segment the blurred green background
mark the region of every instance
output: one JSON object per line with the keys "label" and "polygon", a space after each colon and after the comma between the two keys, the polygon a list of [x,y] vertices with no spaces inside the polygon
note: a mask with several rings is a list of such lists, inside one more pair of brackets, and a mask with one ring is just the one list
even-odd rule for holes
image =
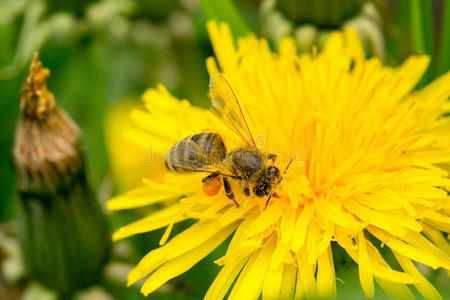
{"label": "blurred green background", "polygon": [[[22,269],[15,239],[14,221],[17,211],[17,198],[14,188],[14,175],[11,160],[11,151],[19,109],[20,87],[26,75],[33,53],[39,50],[42,63],[52,71],[47,86],[55,95],[57,101],[83,129],[82,146],[87,158],[89,178],[103,206],[107,198],[140,184],[140,176],[149,175],[152,171],[138,165],[137,156],[121,158],[121,147],[128,147],[123,141],[120,130],[130,125],[127,116],[131,107],[141,107],[140,96],[146,89],[161,82],[177,97],[189,99],[193,104],[208,107],[207,90],[208,78],[204,61],[213,53],[205,29],[205,21],[212,18],[229,22],[236,36],[252,33],[267,37],[274,47],[281,36],[288,34],[295,36],[300,49],[308,51],[313,44],[321,44],[331,30],[354,26],[364,41],[368,56],[378,54],[388,65],[397,66],[411,53],[424,53],[432,56],[431,65],[421,82],[421,86],[450,69],[450,2],[442,0],[312,1],[298,1],[293,5],[294,0],[242,0],[233,2],[228,0],[102,0],[0,0],[0,265],[0,299],[36,299],[53,298],[54,294],[28,280]],[[107,267],[105,278],[97,289],[79,294],[80,298],[141,299],[138,288],[126,288],[124,282],[127,271],[144,255],[158,244],[162,231],[156,231],[119,242],[114,246],[112,261]],[[166,285],[164,289],[151,295],[148,299],[200,299],[219,270],[213,262],[226,248],[223,244],[219,249],[188,272]],[[338,282],[339,299],[363,299],[355,266],[336,248],[335,254],[337,275],[342,281]],[[144,209],[108,215],[112,227],[116,228],[146,214]],[[444,273],[424,270],[443,294],[450,299],[448,279]],[[377,290],[376,299],[385,299],[382,290]],[[175,231],[181,231],[187,224],[176,225]]]}

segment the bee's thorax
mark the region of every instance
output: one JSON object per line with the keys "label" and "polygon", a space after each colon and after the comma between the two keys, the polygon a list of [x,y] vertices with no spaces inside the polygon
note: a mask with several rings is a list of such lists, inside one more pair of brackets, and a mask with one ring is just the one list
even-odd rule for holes
{"label": "bee's thorax", "polygon": [[266,164],[264,160],[263,155],[259,149],[253,148],[237,148],[239,149],[232,150],[227,156],[224,161],[225,164],[235,172],[237,176],[241,178],[245,181],[254,182],[263,174],[266,167]]}

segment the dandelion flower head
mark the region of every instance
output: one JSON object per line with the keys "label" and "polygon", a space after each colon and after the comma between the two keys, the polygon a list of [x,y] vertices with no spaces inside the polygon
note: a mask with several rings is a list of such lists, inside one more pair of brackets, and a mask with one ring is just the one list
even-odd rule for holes
{"label": "dandelion flower head", "polygon": [[[232,185],[239,207],[227,198],[223,189],[214,197],[204,195],[201,180],[206,174],[195,172],[182,174],[166,171],[159,180],[144,179],[144,186],[111,199],[108,204],[110,210],[126,209],[158,204],[163,208],[142,219],[121,228],[114,234],[114,240],[166,227],[158,248],[149,252],[129,274],[127,283],[132,284],[146,277],[141,290],[146,296],[169,280],[185,272],[230,237],[226,253],[215,262],[222,268],[205,295],[205,299],[257,299],[261,294],[264,299],[332,298],[336,293],[336,279],[332,248],[341,247],[358,266],[360,282],[366,296],[373,296],[375,281],[389,296],[413,299],[414,286],[426,299],[440,299],[439,293],[418,270],[415,261],[435,269],[450,269],[450,246],[445,236],[450,230],[450,198],[447,192],[450,182],[445,166],[450,160],[450,136],[447,99],[450,94],[450,73],[445,74],[421,90],[413,90],[430,62],[427,56],[412,56],[397,68],[385,67],[378,58],[366,59],[356,33],[350,30],[331,34],[321,53],[298,54],[293,39],[286,38],[281,41],[277,53],[271,50],[266,40],[251,36],[239,39],[236,47],[228,25],[209,22],[208,30],[216,58],[207,58],[207,69],[210,74],[219,73],[229,82],[238,99],[257,145],[264,152],[277,154],[276,166],[283,171],[291,157],[293,162],[276,189],[276,194],[265,207],[266,198],[244,195],[241,188]],[[141,129],[127,132],[128,136],[138,144],[163,155],[178,141],[197,132],[216,132],[222,137],[228,150],[242,147],[242,141],[217,115],[206,109],[192,106],[188,101],[175,98],[162,85],[143,94],[147,111],[135,110],[131,116]],[[195,219],[196,223],[177,235],[170,238],[172,225],[187,219]],[[380,245],[390,249],[398,263],[396,267],[390,266],[379,250]]]}

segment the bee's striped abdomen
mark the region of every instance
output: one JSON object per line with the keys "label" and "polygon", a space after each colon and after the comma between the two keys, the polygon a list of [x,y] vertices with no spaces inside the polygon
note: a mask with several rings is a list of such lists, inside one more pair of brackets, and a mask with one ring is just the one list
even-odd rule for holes
{"label": "bee's striped abdomen", "polygon": [[212,167],[223,160],[226,155],[226,148],[220,135],[216,133],[200,133],[185,138],[177,142],[169,151],[166,156],[166,166],[171,171],[178,172],[201,171]]}

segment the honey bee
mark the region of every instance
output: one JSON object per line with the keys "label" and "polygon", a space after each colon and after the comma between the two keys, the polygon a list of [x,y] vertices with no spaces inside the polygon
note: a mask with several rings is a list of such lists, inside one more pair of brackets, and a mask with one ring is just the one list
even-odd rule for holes
{"label": "honey bee", "polygon": [[[256,197],[267,197],[266,206],[272,196],[278,197],[273,191],[283,178],[279,170],[274,164],[277,156],[272,153],[265,153],[257,147],[248,125],[237,97],[228,81],[221,74],[211,74],[210,83],[211,110],[223,120],[225,124],[238,135],[244,144],[240,147],[227,152],[225,145],[221,136],[214,132],[194,134],[179,141],[168,151],[165,162],[168,169],[174,172],[205,172],[210,174],[202,179],[204,193],[208,196],[213,196],[217,194],[223,185],[227,197],[240,207],[231,188],[230,180],[237,182],[242,188],[245,196],[250,196],[252,191]],[[283,174],[286,172],[292,160],[288,164]]]}

